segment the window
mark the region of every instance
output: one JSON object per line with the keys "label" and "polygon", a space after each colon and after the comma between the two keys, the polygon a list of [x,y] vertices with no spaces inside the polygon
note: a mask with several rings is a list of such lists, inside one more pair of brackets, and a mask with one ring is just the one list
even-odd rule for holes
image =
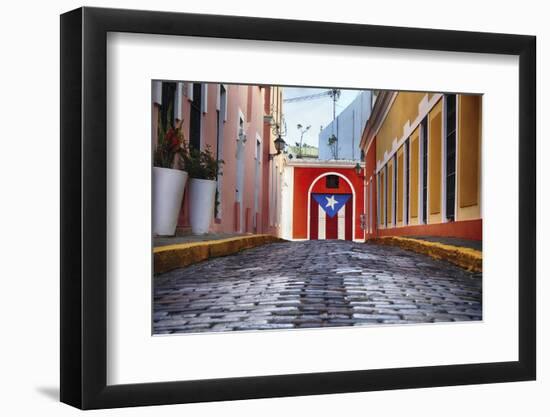
{"label": "window", "polygon": [[387,174],[384,166],[380,171],[378,175],[378,191],[377,195],[378,201],[378,208],[377,212],[378,220],[380,227],[384,227],[386,223],[385,217],[386,217],[385,209],[386,205],[386,196],[385,192],[386,182],[385,175]]}
{"label": "window", "polygon": [[386,166],[386,180],[387,184],[386,189],[386,224],[388,225],[394,226],[394,219],[395,185],[395,164],[393,156]]}
{"label": "window", "polygon": [[[217,108],[216,119],[216,157],[218,161],[223,160],[223,141],[224,125],[223,125],[226,107],[226,91],[223,85],[220,84],[219,88],[220,100],[220,105],[218,110]],[[221,219],[222,215],[222,208],[221,204],[222,196],[222,177],[221,172],[218,171],[216,196],[215,215],[216,219]]]}
{"label": "window", "polygon": [[275,196],[277,197],[275,201],[275,209],[276,207],[275,215],[276,223],[277,225],[281,224],[281,199],[279,198],[280,188],[281,190],[281,185],[283,182],[283,171],[280,170],[278,166],[275,166],[277,177],[277,187],[275,192]]}
{"label": "window", "polygon": [[456,179],[456,95],[446,95],[446,115],[445,150],[446,170],[445,174],[446,184],[446,219],[453,221],[455,218]]}
{"label": "window", "polygon": [[336,175],[328,175],[326,178],[326,188],[333,188],[331,189],[339,188],[339,177]]}
{"label": "window", "polygon": [[222,155],[223,139],[223,119],[225,112],[225,89],[222,84],[219,86],[220,92],[220,108],[216,112],[216,154],[217,160],[223,159]]}
{"label": "window", "polygon": [[379,226],[381,223],[381,184],[380,177],[380,173],[376,175],[377,187],[376,199],[377,199],[376,203],[377,203],[376,217],[376,221]]}
{"label": "window", "polygon": [[162,97],[160,109],[160,120],[162,125],[166,130],[170,127],[174,126],[175,122],[174,117],[174,111],[176,91],[176,82],[162,82]]}
{"label": "window", "polygon": [[[277,200],[277,190],[276,186],[277,176],[277,166],[275,165],[273,160],[269,160],[270,168],[270,202],[269,206],[270,218],[270,225],[273,226],[275,225],[275,219]],[[273,204],[270,203],[273,202]]]}
{"label": "window", "polygon": [[369,193],[369,233],[373,233],[374,227],[374,217],[373,213],[374,209],[373,198],[373,189],[372,176],[370,180]]}
{"label": "window", "polygon": [[428,170],[428,179],[427,183],[428,189],[427,194],[428,198],[427,205],[427,215],[425,223],[434,221],[439,223],[444,215],[442,211],[442,203],[443,194],[442,192],[444,176],[443,168],[444,162],[444,140],[445,136],[443,118],[443,105],[444,99],[438,101],[428,114],[427,132],[428,142],[428,150],[427,154],[428,160],[427,164]]}
{"label": "window", "polygon": [[409,140],[409,159],[410,171],[409,180],[410,178],[409,187],[409,223],[416,222],[420,223],[420,201],[421,191],[420,182],[421,178],[420,163],[420,125],[413,132]]}
{"label": "window", "polygon": [[393,156],[394,161],[392,169],[393,169],[392,188],[392,223],[395,228],[397,225],[397,171],[398,173],[397,166],[397,154],[394,154],[394,158]]}
{"label": "window", "polygon": [[260,212],[260,196],[261,178],[261,174],[262,146],[261,138],[257,132],[256,134],[255,160],[254,186],[254,208],[253,225],[256,229],[256,233],[258,231],[257,218]]}
{"label": "window", "polygon": [[422,155],[422,170],[423,168],[422,177],[422,221],[427,224],[427,209],[428,171],[428,130],[427,117],[421,122],[421,133]]}
{"label": "window", "polygon": [[410,179],[409,146],[409,140],[407,140],[404,145],[404,156],[405,174],[404,197],[404,224],[409,224],[409,183]]}
{"label": "window", "polygon": [[199,83],[193,83],[193,101],[191,102],[190,121],[190,135],[189,144],[190,148],[195,149],[200,149],[201,143],[201,124],[202,102],[202,85]]}
{"label": "window", "polygon": [[[241,112],[239,116],[237,143],[237,152],[236,157],[237,161],[235,199],[236,202],[242,203],[242,194],[244,186],[244,145],[243,141],[246,135],[244,125],[244,117]],[[241,219],[243,212],[241,206]]]}
{"label": "window", "polygon": [[[457,95],[457,109],[459,114],[457,118],[457,184],[456,197],[458,210],[468,209],[466,211],[471,213],[470,216],[480,217],[480,185],[481,132],[482,95],[475,95],[466,94],[462,95]],[[461,214],[457,212],[455,218]]]}
{"label": "window", "polygon": [[384,167],[384,173],[385,171],[384,178],[385,179],[384,184],[384,225],[387,229],[388,223],[388,182],[387,178],[388,174],[388,167],[386,164]]}

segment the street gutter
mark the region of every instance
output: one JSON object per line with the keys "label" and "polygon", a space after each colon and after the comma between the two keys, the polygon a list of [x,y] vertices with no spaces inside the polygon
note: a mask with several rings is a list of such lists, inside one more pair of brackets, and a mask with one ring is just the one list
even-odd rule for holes
{"label": "street gutter", "polygon": [[179,268],[188,266],[214,257],[230,255],[243,250],[270,243],[281,242],[285,240],[274,236],[266,234],[256,234],[216,240],[182,243],[155,247],[153,250],[155,275],[170,271]]}
{"label": "street gutter", "polygon": [[400,247],[404,249],[413,251],[419,253],[425,254],[433,258],[447,261],[472,272],[482,272],[482,252],[471,248],[462,247],[424,240],[393,236],[381,237],[369,240],[374,243]]}

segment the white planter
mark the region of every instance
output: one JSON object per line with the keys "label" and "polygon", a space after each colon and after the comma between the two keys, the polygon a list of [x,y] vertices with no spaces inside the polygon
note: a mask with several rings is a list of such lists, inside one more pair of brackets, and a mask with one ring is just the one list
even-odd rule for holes
{"label": "white planter", "polygon": [[175,234],[178,218],[181,208],[184,191],[188,176],[187,172],[175,169],[153,167],[153,233],[157,235],[166,236],[171,236]]}
{"label": "white planter", "polygon": [[203,234],[208,233],[210,225],[214,215],[215,198],[216,190],[216,180],[208,180],[191,178],[189,184],[189,204],[190,202],[189,212],[191,228],[193,234]]}

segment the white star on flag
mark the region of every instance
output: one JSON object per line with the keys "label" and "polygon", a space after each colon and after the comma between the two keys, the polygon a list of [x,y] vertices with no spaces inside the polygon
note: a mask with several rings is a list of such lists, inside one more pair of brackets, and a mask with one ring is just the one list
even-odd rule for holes
{"label": "white star on flag", "polygon": [[330,197],[325,197],[327,200],[327,205],[324,207],[329,207],[333,210],[334,210],[334,206],[337,204],[337,200],[333,197],[335,196],[333,195],[329,198]]}

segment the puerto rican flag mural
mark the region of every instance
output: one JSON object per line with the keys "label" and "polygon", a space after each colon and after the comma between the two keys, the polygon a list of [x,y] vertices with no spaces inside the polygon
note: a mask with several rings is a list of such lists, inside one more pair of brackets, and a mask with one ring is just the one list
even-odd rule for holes
{"label": "puerto rican flag mural", "polygon": [[310,240],[336,239],[345,240],[352,240],[353,200],[351,194],[311,194],[310,209]]}

